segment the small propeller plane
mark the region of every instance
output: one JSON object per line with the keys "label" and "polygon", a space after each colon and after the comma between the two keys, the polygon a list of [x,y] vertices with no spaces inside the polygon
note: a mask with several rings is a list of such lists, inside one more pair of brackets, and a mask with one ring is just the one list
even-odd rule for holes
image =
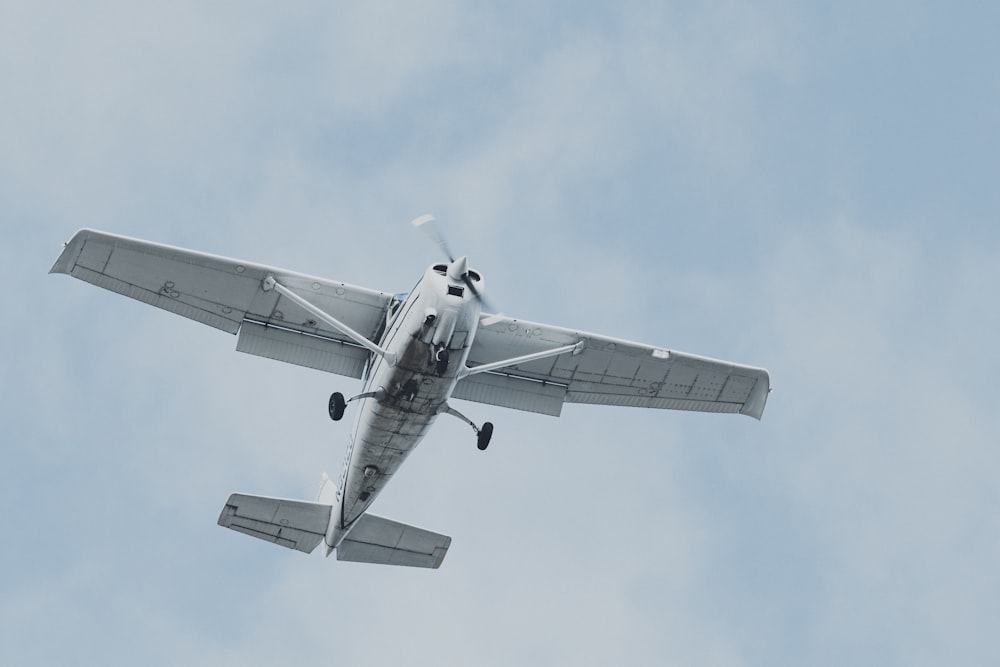
{"label": "small propeller plane", "polygon": [[329,399],[329,416],[339,422],[350,402],[359,402],[340,477],[335,483],[325,473],[315,502],[232,493],[217,520],[220,525],[289,548],[310,553],[322,542],[327,557],[335,550],[338,560],[434,568],[440,567],[452,538],[366,512],[440,414],[451,415],[472,426],[479,450],[486,450],[494,431],[491,422],[478,425],[451,405],[452,398],[556,416],[565,402],[742,414],[760,419],[770,390],[768,371],[604,336],[484,312],[485,279],[470,267],[466,257],[453,257],[428,214],[413,221],[433,238],[449,260],[429,267],[409,294],[393,294],[267,266],[87,229],[78,231],[66,245],[49,273],[62,273],[236,335],[238,351],[364,380],[363,391],[347,400],[339,391]]}

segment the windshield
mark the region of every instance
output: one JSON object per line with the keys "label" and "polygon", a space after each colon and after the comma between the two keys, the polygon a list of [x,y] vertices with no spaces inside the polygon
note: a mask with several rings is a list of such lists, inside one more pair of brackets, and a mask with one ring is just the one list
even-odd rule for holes
{"label": "windshield", "polygon": [[397,312],[399,308],[406,299],[409,293],[405,292],[394,294],[389,306],[387,318],[390,322]]}

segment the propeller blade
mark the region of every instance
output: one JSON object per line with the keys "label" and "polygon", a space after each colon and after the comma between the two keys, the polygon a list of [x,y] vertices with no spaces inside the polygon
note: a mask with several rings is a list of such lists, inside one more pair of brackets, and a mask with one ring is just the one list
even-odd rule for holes
{"label": "propeller blade", "polygon": [[448,258],[449,262],[454,262],[455,258],[437,227],[435,219],[432,214],[424,214],[411,221],[411,224],[424,232],[439,248]]}
{"label": "propeller blade", "polygon": [[[467,273],[463,275],[463,281],[473,295],[480,303],[482,308],[488,311],[495,311],[491,304],[480,290],[475,286],[474,282]],[[499,316],[503,317],[502,314]]]}

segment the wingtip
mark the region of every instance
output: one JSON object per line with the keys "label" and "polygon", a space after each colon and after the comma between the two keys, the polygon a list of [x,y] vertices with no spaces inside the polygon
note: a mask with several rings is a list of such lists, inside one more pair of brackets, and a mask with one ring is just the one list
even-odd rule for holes
{"label": "wingtip", "polygon": [[75,262],[75,258],[87,237],[94,231],[86,228],[81,228],[74,233],[70,240],[62,244],[62,249],[60,254],[48,273],[51,274],[55,273],[70,274]]}
{"label": "wingtip", "polygon": [[61,252],[59,256],[48,272],[50,274],[60,273],[65,274],[69,273],[69,259],[67,255],[69,247],[69,243],[63,243]]}
{"label": "wingtip", "polygon": [[748,400],[739,413],[752,417],[761,422],[763,413],[766,407],[767,401],[770,394],[773,389],[768,381],[766,389],[762,389],[760,384],[753,390]]}

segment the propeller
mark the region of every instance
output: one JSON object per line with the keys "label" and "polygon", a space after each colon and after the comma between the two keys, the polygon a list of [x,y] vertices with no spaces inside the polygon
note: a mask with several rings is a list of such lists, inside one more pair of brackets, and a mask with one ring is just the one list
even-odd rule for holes
{"label": "propeller", "polygon": [[450,263],[453,263],[456,259],[447,244],[437,227],[436,220],[432,214],[424,214],[411,221],[411,224],[425,233],[439,248],[448,258]]}
{"label": "propeller", "polygon": [[[437,226],[435,217],[430,214],[424,214],[412,220],[411,224],[425,233],[428,237],[444,254],[453,267],[456,263],[456,258],[447,243]],[[461,273],[460,277],[473,295],[480,303],[485,310],[495,312],[496,310],[486,299],[483,293],[476,287],[467,270],[466,257],[458,259]],[[503,317],[500,313],[490,316],[483,321],[490,324],[494,323]]]}

